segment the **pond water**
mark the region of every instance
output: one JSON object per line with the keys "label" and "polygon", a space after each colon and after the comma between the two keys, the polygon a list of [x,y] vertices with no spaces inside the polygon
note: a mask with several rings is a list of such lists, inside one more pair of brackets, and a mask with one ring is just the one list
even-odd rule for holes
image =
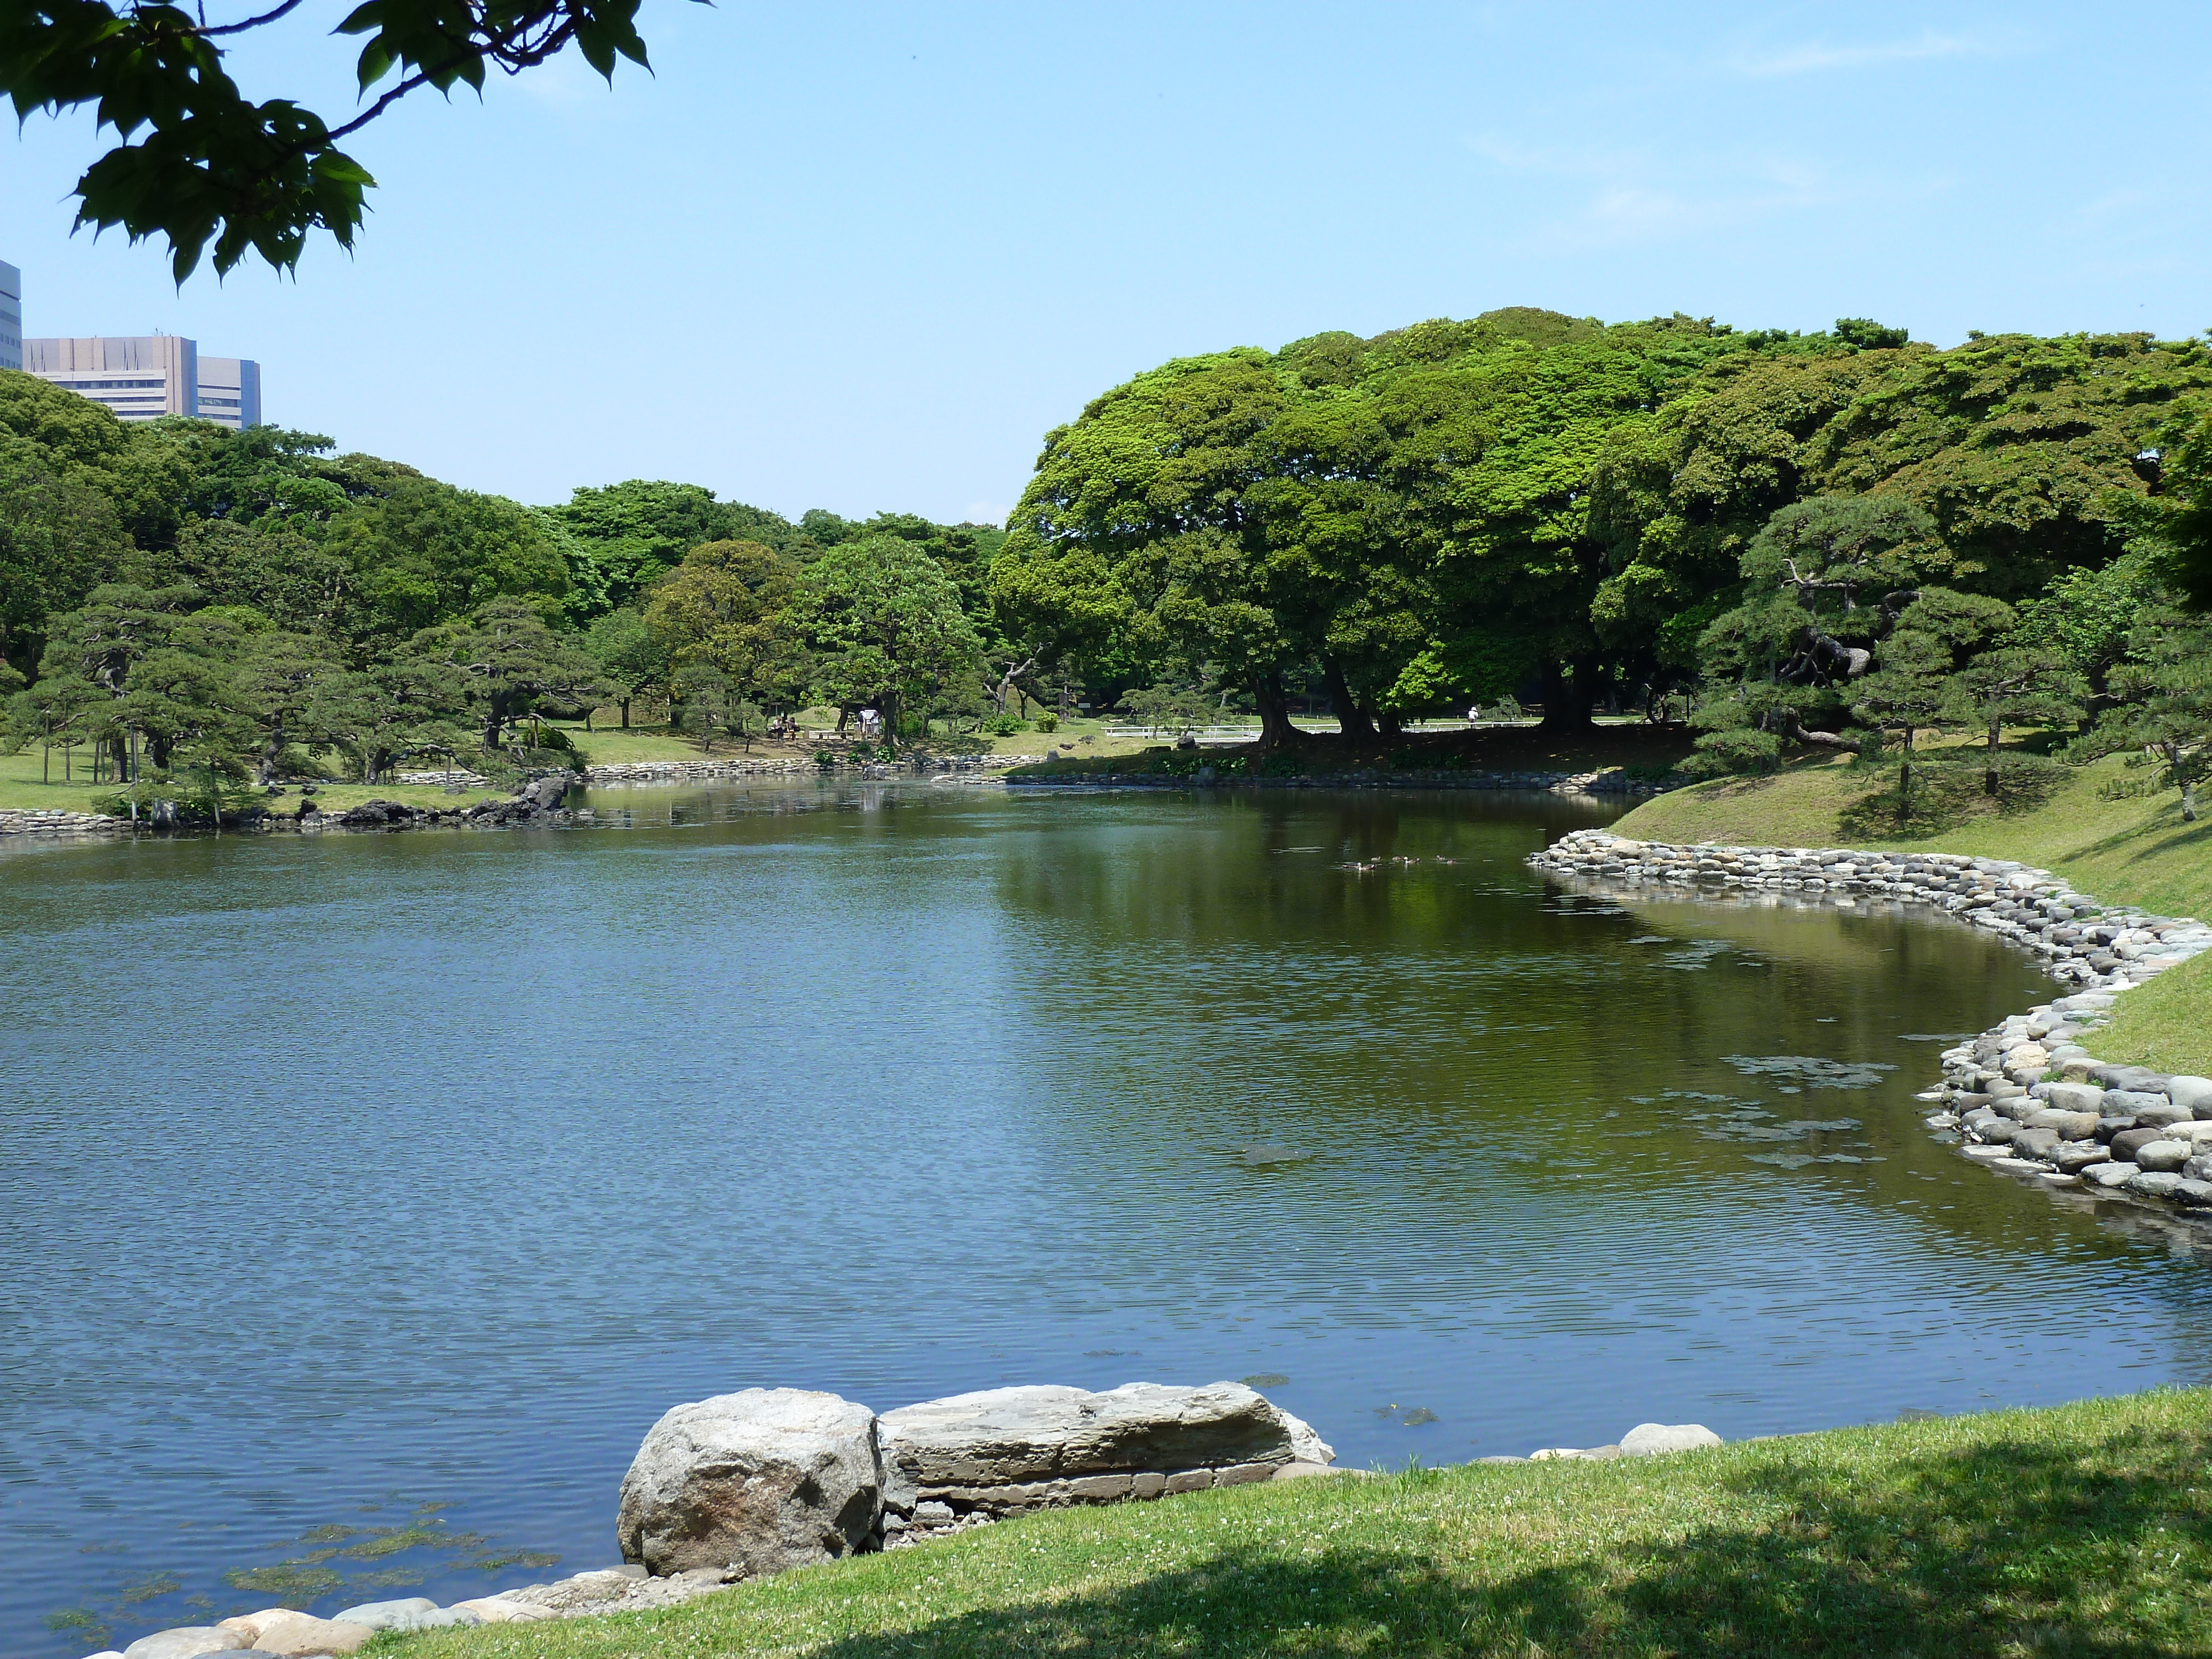
{"label": "pond water", "polygon": [[38,852],[0,860],[8,1013],[0,1042],[0,1650],[56,1657],[281,1601],[321,1610],[419,1589],[442,1601],[611,1562],[615,1487],[641,1433],[672,1403],[754,1384],[827,1388],[880,1408],[980,1386],[1249,1378],[1364,1465],[1606,1443],[1638,1420],[1704,1421],[1729,1438],[2212,1377],[2212,1283],[2196,1260],[1956,1158],[1919,1127],[1940,1042],[2049,994],[2030,963],[1966,928],[1895,918],[1562,894],[1522,867],[1528,852],[1609,810],[1547,795],[1025,793],[917,783],[599,793],[615,823],[560,831],[180,840]]}

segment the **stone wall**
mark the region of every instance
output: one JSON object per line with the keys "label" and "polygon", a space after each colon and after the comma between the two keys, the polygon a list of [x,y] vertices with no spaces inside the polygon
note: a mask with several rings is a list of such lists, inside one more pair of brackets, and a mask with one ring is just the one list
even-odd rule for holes
{"label": "stone wall", "polygon": [[17,809],[0,809],[0,836],[30,834],[65,835],[100,834],[129,830],[128,820],[108,815],[84,812]]}
{"label": "stone wall", "polygon": [[2075,991],[2026,1012],[1942,1054],[1942,1082],[1919,1097],[1946,1108],[1925,1120],[1933,1132],[1994,1169],[2056,1186],[2086,1186],[2161,1205],[2212,1209],[2212,1080],[2102,1062],[2085,1044],[2121,994],[2212,947],[2212,926],[2097,902],[2048,872],[2014,861],[1946,854],[1638,842],[1603,830],[1574,831],[1530,859],[1534,866],[1583,887],[1671,890],[1669,896],[1717,896],[1750,889],[1844,907],[1891,903],[1918,907],[1996,935],[2045,958],[2052,976]]}

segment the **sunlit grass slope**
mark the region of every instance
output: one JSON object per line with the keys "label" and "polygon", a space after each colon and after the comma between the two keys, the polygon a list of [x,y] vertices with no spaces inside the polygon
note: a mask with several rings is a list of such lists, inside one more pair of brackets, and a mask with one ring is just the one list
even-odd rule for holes
{"label": "sunlit grass slope", "polygon": [[2212,1645],[2212,1395],[2162,1392],[2057,1408],[1847,1431],[1639,1462],[1495,1466],[1242,1488],[1152,1504],[1039,1514],[927,1547],[760,1580],[666,1613],[383,1638],[375,1651],[419,1659],[643,1659],[643,1656],[802,1655],[836,1659],[1144,1656],[1422,1655],[1821,1656],[2204,1655]]}

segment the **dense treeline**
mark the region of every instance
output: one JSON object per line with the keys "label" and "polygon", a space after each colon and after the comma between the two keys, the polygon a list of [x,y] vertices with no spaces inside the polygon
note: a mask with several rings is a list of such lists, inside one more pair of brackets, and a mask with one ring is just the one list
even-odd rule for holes
{"label": "dense treeline", "polygon": [[1294,742],[1293,708],[1324,702],[1352,746],[1390,745],[1410,718],[1519,698],[1570,734],[1604,706],[1695,725],[1704,768],[1762,769],[1808,745],[1898,764],[1901,798],[1929,729],[1986,733],[1993,791],[2006,728],[2063,731],[2080,751],[2136,747],[2185,786],[2206,764],[2203,608],[2212,598],[2212,350],[2138,335],[1979,337],[1942,351],[1863,319],[1820,333],[1747,332],[1679,316],[1620,325],[1517,309],[1358,338],[1344,333],[1173,362],[1108,392],[1051,434],[1007,529],[809,512],[795,523],[687,483],[629,482],[540,509],[466,491],[307,434],[171,420],[137,426],[32,377],[0,373],[0,670],[15,739],[92,745],[110,776],[192,766],[266,779],[331,763],[371,779],[418,755],[527,764],[526,715],[646,707],[711,741],[806,704],[878,708],[892,737],[977,725],[1032,698],[1196,717],[1226,702],[1258,712],[1263,744]]}
{"label": "dense treeline", "polygon": [[[1931,727],[2075,724],[2105,708],[2104,742],[2147,741],[2160,721],[2186,723],[2194,638],[2160,607],[2212,589],[2195,507],[2212,441],[2212,351],[2142,336],[1979,338],[1942,352],[1863,319],[1820,334],[1746,333],[1682,316],[1615,325],[1518,309],[1360,338],[1340,334],[1175,362],[1114,388],[1050,435],[992,575],[1000,625],[1099,678],[1179,674],[1246,690],[1273,741],[1289,740],[1290,688],[1315,678],[1353,739],[1385,739],[1408,717],[1533,694],[1555,729],[1584,726],[1599,703],[1694,710],[1706,767],[1767,766],[1794,742],[1877,753]],[[2176,782],[2201,758],[2202,743],[2170,755]]]}
{"label": "dense treeline", "polygon": [[263,427],[240,434],[191,420],[124,424],[100,406],[27,375],[0,372],[0,692],[10,692],[9,736],[64,751],[88,745],[95,776],[156,787],[185,768],[211,781],[343,774],[374,781],[403,764],[462,760],[495,774],[555,758],[565,739],[526,718],[616,708],[624,724],[639,699],[704,738],[755,736],[770,714],[815,702],[883,709],[890,738],[941,720],[969,728],[1005,704],[1005,643],[992,629],[983,586],[1002,532],[887,514],[861,523],[814,511],[797,524],[690,485],[649,481],[578,489],[566,505],[539,509],[455,488],[392,461],[332,453],[328,439]]}

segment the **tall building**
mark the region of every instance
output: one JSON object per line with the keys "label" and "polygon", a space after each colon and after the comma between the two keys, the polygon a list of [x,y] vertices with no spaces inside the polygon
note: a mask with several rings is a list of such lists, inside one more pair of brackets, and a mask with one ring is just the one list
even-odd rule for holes
{"label": "tall building", "polygon": [[21,369],[23,366],[21,330],[21,288],[20,270],[11,264],[0,261],[0,368]]}
{"label": "tall building", "polygon": [[176,336],[33,338],[23,342],[23,366],[28,372],[103,404],[124,420],[149,420],[166,415],[195,416],[235,428],[261,423],[260,374],[255,361],[200,356],[195,341]]}
{"label": "tall building", "polygon": [[256,361],[202,356],[198,358],[198,410],[200,417],[238,429],[261,424],[259,368]]}

